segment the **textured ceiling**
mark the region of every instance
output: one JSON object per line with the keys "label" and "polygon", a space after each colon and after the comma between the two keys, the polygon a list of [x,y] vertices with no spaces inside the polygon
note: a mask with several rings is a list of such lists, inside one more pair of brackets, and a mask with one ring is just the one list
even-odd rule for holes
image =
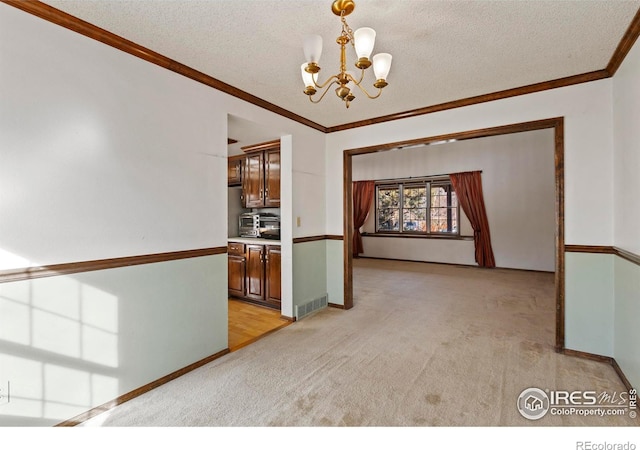
{"label": "textured ceiling", "polygon": [[[480,0],[357,0],[355,11],[346,19],[353,30],[367,25],[378,31],[374,53],[387,52],[394,56],[388,85],[378,100],[370,100],[357,93],[349,109],[331,92],[318,104],[311,104],[303,93],[299,67],[304,60],[302,42],[305,34],[321,34],[324,40],[319,81],[337,72],[339,67],[339,48],[335,41],[341,30],[339,18],[331,13],[331,0],[133,0],[45,0],[48,4],[323,126],[329,127],[407,111],[480,95],[604,69],[640,6],[640,0],[502,0],[498,1]],[[352,50],[348,48],[349,66],[356,60]],[[373,74],[369,74],[367,85],[373,83]]]}

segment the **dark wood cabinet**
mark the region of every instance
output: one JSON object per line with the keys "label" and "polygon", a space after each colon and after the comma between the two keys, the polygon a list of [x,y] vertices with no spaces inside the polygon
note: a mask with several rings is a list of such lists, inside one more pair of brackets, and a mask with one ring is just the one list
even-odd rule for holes
{"label": "dark wood cabinet", "polygon": [[248,208],[273,207],[280,207],[280,140],[259,144],[254,146],[242,147],[242,150],[246,152],[242,168],[243,207]]}
{"label": "dark wood cabinet", "polygon": [[264,152],[255,153],[247,155],[244,161],[243,194],[243,206],[246,208],[258,208],[264,206]]}
{"label": "dark wood cabinet", "polygon": [[280,152],[279,147],[275,150],[268,150],[264,152],[264,183],[265,187],[264,196],[264,207],[280,207]]}
{"label": "dark wood cabinet", "polygon": [[246,291],[245,287],[246,271],[246,261],[244,244],[236,243],[228,243],[228,287],[229,295],[235,297],[244,297]]}
{"label": "dark wood cabinet", "polygon": [[245,294],[245,283],[246,261],[244,256],[241,257],[229,255],[228,262],[229,278],[229,286],[228,288],[230,296],[239,297],[243,297]]}
{"label": "dark wood cabinet", "polygon": [[228,243],[228,268],[228,290],[229,296],[245,300],[279,309],[281,304],[281,269],[280,246],[274,245]]}
{"label": "dark wood cabinet", "polygon": [[246,245],[246,290],[245,297],[254,300],[265,301],[264,290],[265,280],[264,247],[263,245]]}
{"label": "dark wood cabinet", "polygon": [[228,186],[242,186],[242,170],[245,157],[243,154],[239,156],[233,156],[228,158]]}
{"label": "dark wood cabinet", "polygon": [[266,302],[279,306],[281,302],[281,250],[280,246],[265,246],[265,273],[266,295]]}

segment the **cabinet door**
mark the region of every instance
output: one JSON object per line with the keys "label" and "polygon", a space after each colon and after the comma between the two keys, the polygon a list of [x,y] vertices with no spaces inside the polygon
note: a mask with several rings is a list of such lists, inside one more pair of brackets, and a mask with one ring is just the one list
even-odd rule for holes
{"label": "cabinet door", "polygon": [[265,279],[266,285],[266,301],[271,304],[280,305],[281,301],[281,250],[280,246],[266,246],[266,263],[265,267],[266,271]]}
{"label": "cabinet door", "polygon": [[242,181],[242,175],[241,177],[242,172],[243,158],[228,158],[228,186],[240,186]]}
{"label": "cabinet door", "polygon": [[269,150],[265,151],[264,159],[265,173],[265,182],[264,205],[266,207],[280,207],[280,152],[278,148],[277,150]]}
{"label": "cabinet door", "polygon": [[228,290],[229,296],[237,297],[241,298],[245,296],[246,258],[242,255],[228,255]]}
{"label": "cabinet door", "polygon": [[243,199],[245,208],[261,207],[264,206],[264,152],[258,152],[260,153],[251,154],[245,157],[243,179]]}
{"label": "cabinet door", "polygon": [[250,299],[264,301],[264,246],[260,245],[246,245],[246,292],[245,296]]}

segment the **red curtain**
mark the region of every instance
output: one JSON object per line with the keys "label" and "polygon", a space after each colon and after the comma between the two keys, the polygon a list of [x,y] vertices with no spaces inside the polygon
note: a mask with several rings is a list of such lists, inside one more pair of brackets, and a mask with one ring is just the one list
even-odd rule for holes
{"label": "red curtain", "polygon": [[373,201],[375,188],[375,181],[355,181],[353,184],[353,220],[354,224],[353,247],[353,256],[356,257],[363,252],[363,244],[360,230],[367,218]]}
{"label": "red curtain", "polygon": [[475,259],[480,267],[486,267],[490,268],[495,267],[495,262],[491,244],[489,226],[484,203],[481,176],[481,172],[477,171],[452,174],[450,176],[451,181],[461,207],[469,219],[474,231],[475,253]]}

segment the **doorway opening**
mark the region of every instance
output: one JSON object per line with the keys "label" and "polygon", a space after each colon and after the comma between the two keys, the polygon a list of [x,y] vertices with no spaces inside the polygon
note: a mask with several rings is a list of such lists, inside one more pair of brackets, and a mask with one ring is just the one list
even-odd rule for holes
{"label": "doorway opening", "polygon": [[345,309],[353,308],[353,239],[354,235],[352,198],[353,192],[353,157],[370,153],[391,151],[400,148],[414,147],[454,140],[458,141],[545,129],[552,129],[554,133],[555,210],[555,275],[554,279],[556,311],[555,324],[555,349],[559,352],[564,349],[564,196],[564,121],[562,117],[449,134],[346,150],[343,153],[343,173],[344,187],[343,191],[344,273],[344,301]]}
{"label": "doorway opening", "polygon": [[[290,208],[289,197],[281,198],[281,178],[288,182],[292,175],[281,167],[281,134],[271,128],[234,115],[227,115],[227,148],[228,168],[227,193],[228,283],[228,346],[231,351],[237,350],[291,323],[282,312],[289,302],[281,303],[283,282],[290,282],[290,276],[282,276],[281,264],[282,254],[289,255],[289,246],[281,244],[281,205],[286,210]],[[285,159],[289,160],[290,146],[284,149]],[[290,227],[285,223],[283,228],[286,236]],[[289,289],[284,289],[287,300]]]}

